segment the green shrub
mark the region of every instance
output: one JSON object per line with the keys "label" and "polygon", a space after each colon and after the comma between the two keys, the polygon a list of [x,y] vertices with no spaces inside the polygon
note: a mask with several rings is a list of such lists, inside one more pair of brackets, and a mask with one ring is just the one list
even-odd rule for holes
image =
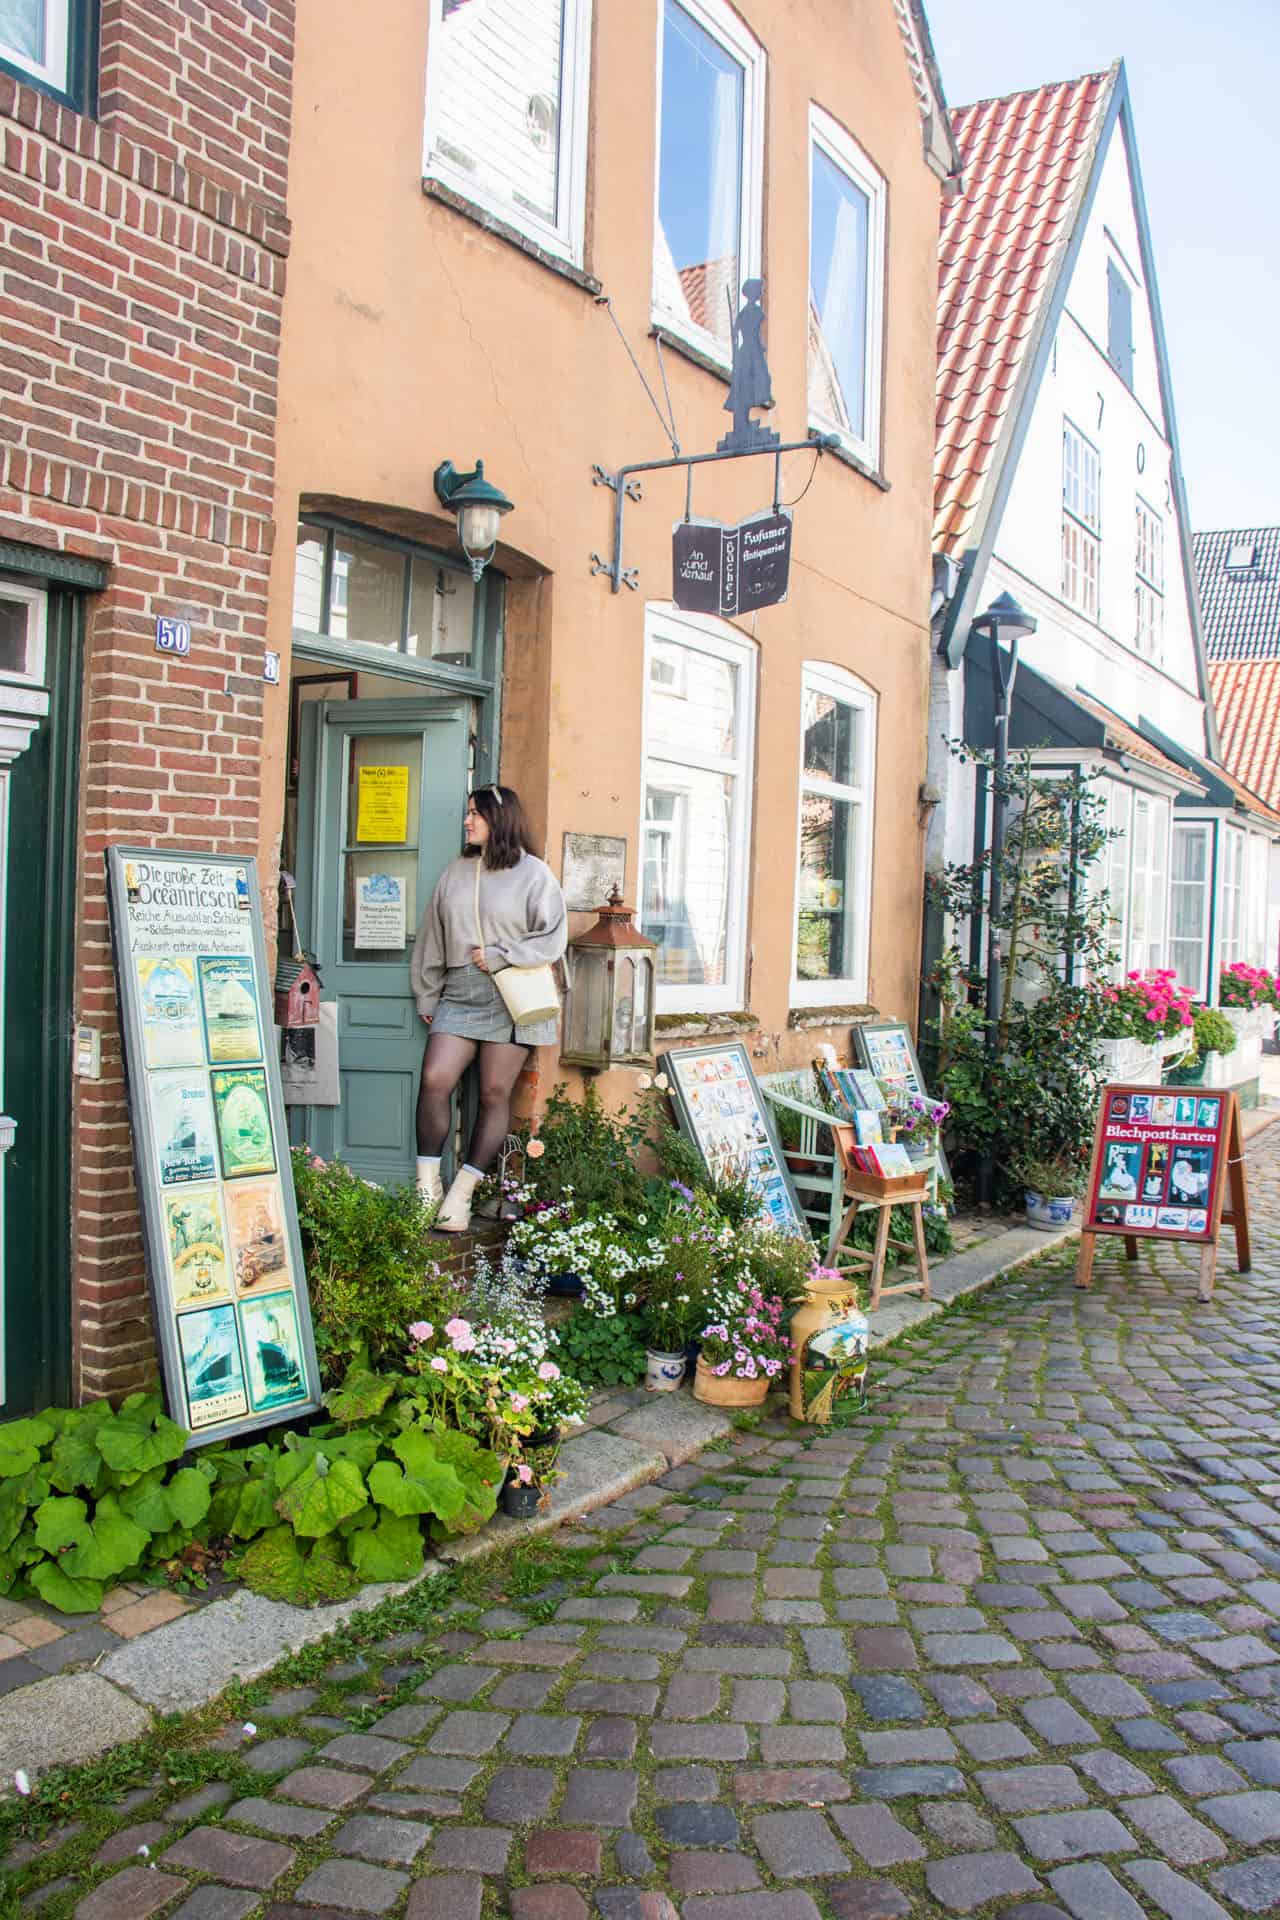
{"label": "green shrub", "polygon": [[638,1162],[647,1145],[651,1125],[643,1113],[630,1113],[624,1108],[612,1114],[603,1108],[593,1085],[589,1085],[580,1101],[569,1097],[563,1084],[555,1087],[536,1132],[541,1153],[528,1156],[524,1184],[533,1200],[551,1204],[571,1195],[576,1212],[599,1210],[632,1217],[645,1209],[645,1179]]}
{"label": "green shrub", "polygon": [[1237,1034],[1231,1022],[1218,1010],[1204,1005],[1196,1008],[1194,1019],[1195,1049],[1198,1054],[1216,1053],[1229,1054],[1236,1048]]}
{"label": "green shrub", "polygon": [[436,1261],[447,1249],[430,1235],[433,1214],[412,1185],[372,1186],[339,1161],[325,1163],[302,1147],[293,1151],[293,1171],[318,1359],[324,1381],[332,1385],[359,1358],[378,1368],[397,1365],[405,1352],[407,1327],[416,1320],[447,1320],[465,1298],[461,1281],[442,1273]]}
{"label": "green shrub", "polygon": [[633,1386],[643,1378],[646,1365],[646,1344],[643,1318],[635,1313],[619,1312],[605,1318],[578,1309],[560,1334],[560,1342],[567,1367],[579,1381],[588,1386]]}

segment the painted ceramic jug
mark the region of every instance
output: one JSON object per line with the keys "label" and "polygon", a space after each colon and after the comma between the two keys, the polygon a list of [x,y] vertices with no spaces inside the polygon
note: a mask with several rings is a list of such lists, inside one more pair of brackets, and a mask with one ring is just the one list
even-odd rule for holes
{"label": "painted ceramic jug", "polygon": [[790,1413],[798,1420],[820,1424],[830,1423],[835,1400],[853,1391],[861,1398],[865,1383],[869,1325],[856,1303],[856,1290],[851,1280],[825,1277],[806,1281],[806,1301],[793,1318],[790,1334],[792,1345],[790,1385]]}

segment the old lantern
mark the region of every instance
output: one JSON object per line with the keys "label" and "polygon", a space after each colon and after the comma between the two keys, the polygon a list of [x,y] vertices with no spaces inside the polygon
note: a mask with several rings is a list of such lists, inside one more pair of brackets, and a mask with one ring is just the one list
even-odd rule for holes
{"label": "old lantern", "polygon": [[565,1062],[601,1069],[615,1065],[645,1063],[652,1059],[656,943],[632,927],[632,908],[623,904],[621,894],[615,886],[595,925],[570,942],[566,956],[568,986],[561,1057]]}

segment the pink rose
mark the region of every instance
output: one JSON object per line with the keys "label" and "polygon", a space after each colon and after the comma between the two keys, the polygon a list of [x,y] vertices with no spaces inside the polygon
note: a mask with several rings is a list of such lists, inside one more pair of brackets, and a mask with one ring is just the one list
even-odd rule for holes
{"label": "pink rose", "polygon": [[526,1157],[535,1159],[540,1158],[545,1152],[545,1145],[540,1139],[531,1138],[526,1147]]}

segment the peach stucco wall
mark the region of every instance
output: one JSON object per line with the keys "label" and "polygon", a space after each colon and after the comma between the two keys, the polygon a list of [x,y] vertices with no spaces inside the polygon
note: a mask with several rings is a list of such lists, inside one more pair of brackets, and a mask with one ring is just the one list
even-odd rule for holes
{"label": "peach stucco wall", "polygon": [[[636,888],[644,601],[669,594],[671,525],[684,506],[682,474],[646,478],[644,503],[628,507],[626,563],[640,569],[640,592],[616,595],[589,571],[589,553],[609,550],[612,495],[591,483],[591,466],[664,456],[664,437],[605,311],[586,290],[421,191],[426,0],[381,0],[365,8],[314,0],[299,9],[290,205],[293,227],[285,321],[270,644],[289,654],[294,521],[301,495],[328,495],[421,514],[423,532],[451,545],[434,499],[430,475],[444,456],[465,467],[478,456],[514,501],[497,563],[511,576],[502,776],[525,791],[557,869],[564,830],[625,835],[630,896]],[[923,160],[920,120],[891,0],[747,0],[740,11],[768,54],[764,251],[769,354],[777,405],[768,422],[788,440],[804,437],[808,200],[807,114],[812,98],[847,127],[889,180],[883,462],[887,492],[839,460],[825,458],[796,516],[790,601],[743,624],[759,645],[757,772],[752,844],[749,1005],[760,1021],[759,1069],[809,1057],[816,1035],[787,1030],[796,855],[800,665],[805,659],[835,662],[858,675],[880,695],[869,998],[884,1012],[915,1020],[923,848],[917,798],[925,767],[935,287],[939,183]],[[649,333],[658,0],[595,0],[586,258],[655,386],[658,366]],[[722,379],[667,350],[672,399],[684,450],[709,451],[727,426]],[[754,460],[700,472],[694,509],[729,521],[771,500],[772,462]],[[279,699],[263,792],[282,789],[286,700]],[[813,460],[804,452],[784,460],[784,498],[800,493]],[[279,814],[263,807],[264,872],[278,857]]]}

